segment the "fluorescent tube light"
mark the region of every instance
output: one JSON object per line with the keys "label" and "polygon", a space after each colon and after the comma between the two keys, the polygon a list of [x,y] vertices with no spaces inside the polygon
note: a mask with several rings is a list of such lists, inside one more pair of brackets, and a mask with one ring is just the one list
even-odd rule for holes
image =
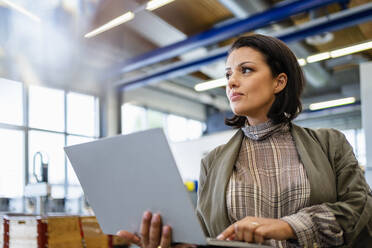
{"label": "fluorescent tube light", "polygon": [[335,100],[327,101],[316,103],[310,104],[309,109],[313,111],[322,109],[334,107],[344,105],[351,104],[355,102],[357,100],[353,97],[347,97],[349,98],[344,98]]}
{"label": "fluorescent tube light", "polygon": [[37,16],[31,13],[22,7],[13,3],[12,2],[7,0],[3,0],[4,3],[8,5],[8,6],[25,15],[33,20],[37,22],[41,22],[40,18]]}
{"label": "fluorescent tube light", "polygon": [[150,11],[154,10],[167,4],[174,1],[175,0],[152,0],[148,2],[146,6],[146,9]]}
{"label": "fluorescent tube light", "polygon": [[309,63],[312,63],[317,62],[331,58],[330,57],[330,52],[326,52],[317,54],[309,56],[308,56],[306,60],[308,64]]}
{"label": "fluorescent tube light", "polygon": [[299,60],[298,58],[298,62],[300,66],[305,66],[307,63],[305,59],[304,58],[300,58]]}
{"label": "fluorescent tube light", "polygon": [[219,79],[218,79],[195,85],[194,89],[197,91],[203,91],[219,87],[226,86],[227,84],[227,80],[225,78],[221,78]]}
{"label": "fluorescent tube light", "polygon": [[334,58],[350,54],[362,51],[367,50],[372,48],[372,41],[368,41],[370,42],[367,42],[355,45],[340,49],[334,50],[330,52],[332,58]]}
{"label": "fluorescent tube light", "polygon": [[129,21],[133,19],[134,17],[134,13],[129,11],[129,12],[126,13],[114,19],[98,28],[88,33],[83,37],[88,38],[90,38],[96,35],[106,31],[121,24]]}

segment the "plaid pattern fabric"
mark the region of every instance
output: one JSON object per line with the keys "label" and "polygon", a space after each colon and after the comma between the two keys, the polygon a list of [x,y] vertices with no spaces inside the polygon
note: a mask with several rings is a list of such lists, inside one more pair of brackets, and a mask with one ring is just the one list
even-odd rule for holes
{"label": "plaid pattern fabric", "polygon": [[273,125],[271,121],[255,126],[247,126],[242,129],[245,135],[234,169],[227,188],[226,197],[229,220],[233,223],[248,216],[271,218],[282,218],[292,226],[298,238],[296,242],[269,240],[269,244],[275,247],[306,247],[338,245],[342,242],[338,237],[342,231],[333,214],[324,206],[315,207],[304,210],[309,205],[310,193],[310,185],[303,165],[300,160],[292,137],[290,133],[288,124]]}

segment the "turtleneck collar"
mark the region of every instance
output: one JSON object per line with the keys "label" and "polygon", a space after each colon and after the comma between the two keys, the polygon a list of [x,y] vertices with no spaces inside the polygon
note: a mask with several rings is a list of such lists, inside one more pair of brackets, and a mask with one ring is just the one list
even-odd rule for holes
{"label": "turtleneck collar", "polygon": [[268,121],[254,126],[250,126],[247,121],[246,124],[243,128],[242,126],[242,131],[244,132],[245,136],[253,140],[263,140],[268,137],[278,132],[284,132],[289,131],[289,127],[288,123],[283,123],[275,124],[270,120]]}

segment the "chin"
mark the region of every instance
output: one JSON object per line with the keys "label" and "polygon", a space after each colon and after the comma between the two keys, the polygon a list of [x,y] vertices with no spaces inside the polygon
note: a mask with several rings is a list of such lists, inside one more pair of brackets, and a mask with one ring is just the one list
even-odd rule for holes
{"label": "chin", "polygon": [[245,109],[239,108],[240,107],[235,107],[231,106],[231,109],[234,114],[238,116],[247,116],[247,112],[249,112]]}

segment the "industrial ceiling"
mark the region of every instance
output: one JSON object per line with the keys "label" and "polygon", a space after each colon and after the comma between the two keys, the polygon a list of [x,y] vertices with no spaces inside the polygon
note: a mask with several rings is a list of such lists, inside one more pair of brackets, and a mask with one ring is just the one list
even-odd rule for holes
{"label": "industrial ceiling", "polygon": [[[146,0],[67,0],[39,1],[14,0],[13,2],[23,7],[40,18],[41,22],[36,22],[14,10],[4,1],[0,0],[0,76],[33,84],[41,84],[83,91],[99,95],[101,91],[109,87],[128,93],[127,99],[134,99],[138,89],[145,89],[190,100],[223,111],[228,110],[228,104],[222,87],[203,92],[196,92],[193,87],[198,83],[223,77],[226,49],[237,36],[253,32],[273,35],[285,41],[295,53],[298,58],[305,58],[312,55],[350,46],[372,40],[372,1],[366,0],[319,1],[231,0],[175,0],[153,11],[145,10]],[[360,100],[358,64],[372,59],[372,49],[362,52],[309,64],[303,66],[307,81],[303,99],[305,106],[316,99],[330,99],[345,96],[353,96]],[[133,19],[90,38],[83,37],[89,32],[122,15],[130,10],[136,15]]]}

